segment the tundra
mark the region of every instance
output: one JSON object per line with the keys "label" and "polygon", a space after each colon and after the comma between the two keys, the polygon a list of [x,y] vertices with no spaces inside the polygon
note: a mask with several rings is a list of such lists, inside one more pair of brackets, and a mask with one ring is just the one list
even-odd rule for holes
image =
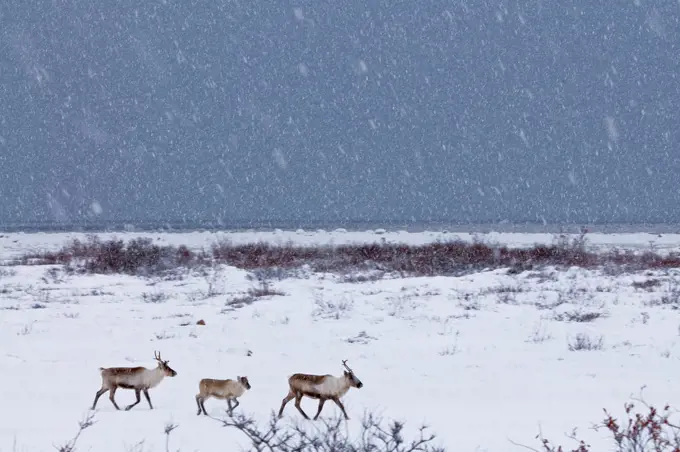
{"label": "tundra", "polygon": [[[199,381],[199,393],[195,396],[198,407],[197,415],[203,414],[207,415],[204,404],[204,401],[212,397],[218,399],[226,399],[229,409],[230,415],[236,407],[240,404],[237,399],[247,390],[252,389],[247,376],[238,376],[236,380],[228,379],[223,380],[206,378]],[[235,404],[232,408],[231,400],[235,400]]]}
{"label": "tundra", "polygon": [[120,410],[114,398],[117,388],[130,389],[135,390],[136,402],[125,407],[126,412],[140,403],[140,393],[144,392],[145,397],[148,402],[150,409],[153,409],[148,390],[155,387],[162,381],[165,376],[172,377],[176,376],[177,372],[168,366],[169,361],[163,361],[159,352],[154,352],[154,357],[158,364],[156,368],[152,369],[148,369],[144,367],[122,367],[100,368],[102,383],[101,387],[97,392],[93,402],[92,411],[96,408],[97,402],[101,395],[110,390],[110,399],[116,410]]}
{"label": "tundra", "polygon": [[363,384],[346,364],[347,360],[341,361],[346,370],[341,377],[337,377],[328,374],[324,375],[317,375],[298,373],[291,375],[288,380],[289,386],[289,393],[283,400],[278,415],[281,418],[286,404],[295,397],[295,406],[305,419],[309,419],[300,404],[303,397],[306,396],[310,398],[319,400],[318,410],[313,420],[317,420],[322,410],[326,400],[332,400],[341,410],[346,420],[350,420],[340,399],[351,387],[362,388]]}

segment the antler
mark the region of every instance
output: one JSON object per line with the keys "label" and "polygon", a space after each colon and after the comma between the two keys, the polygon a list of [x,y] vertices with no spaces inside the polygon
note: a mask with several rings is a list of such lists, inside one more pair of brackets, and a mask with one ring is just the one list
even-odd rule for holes
{"label": "antler", "polygon": [[154,356],[157,361],[162,361],[161,357],[160,352],[158,352],[154,351]]}
{"label": "antler", "polygon": [[351,373],[353,373],[352,369],[346,364],[347,360],[343,360],[342,363],[345,368]]}

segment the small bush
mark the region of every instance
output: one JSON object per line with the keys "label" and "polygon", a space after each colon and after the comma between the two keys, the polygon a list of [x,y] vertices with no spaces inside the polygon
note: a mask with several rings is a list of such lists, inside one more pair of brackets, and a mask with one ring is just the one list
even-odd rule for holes
{"label": "small bush", "polygon": [[326,300],[321,292],[315,295],[315,302],[316,308],[312,313],[313,316],[327,319],[333,319],[337,320],[344,317],[347,317],[352,310],[355,302],[351,299],[343,298],[339,300]]}
{"label": "small bush", "polygon": [[267,281],[261,281],[259,287],[255,287],[248,290],[248,294],[252,297],[256,298],[260,297],[271,296],[282,296],[286,295],[284,292],[274,289],[271,286]]}
{"label": "small bush", "polygon": [[152,292],[150,293],[146,292],[142,293],[142,298],[145,303],[150,303],[154,304],[165,303],[169,299],[169,295],[164,292]]}
{"label": "small bush", "polygon": [[568,311],[554,314],[553,319],[557,321],[574,322],[582,323],[591,322],[597,319],[605,316],[605,314],[600,312],[592,311],[587,311],[576,310],[572,311]]}
{"label": "small bush", "polygon": [[632,283],[632,287],[636,289],[650,290],[651,289],[660,285],[661,281],[658,279],[647,279],[649,280],[641,281],[636,281]]}
{"label": "small bush", "polygon": [[379,270],[374,272],[357,272],[344,275],[342,279],[342,283],[356,283],[375,282],[380,280],[384,278],[386,273]]}
{"label": "small bush", "polygon": [[235,310],[254,303],[257,299],[254,295],[248,294],[249,295],[239,296],[231,299],[225,303],[225,308],[221,309],[221,313],[226,313],[231,312]]}
{"label": "small bush", "polygon": [[[680,426],[676,423],[671,421],[672,414],[678,412],[667,405],[660,410],[648,404],[641,399],[636,399],[644,408],[640,411],[634,411],[635,403],[628,403],[624,405],[626,416],[621,420],[617,419],[604,408],[604,419],[592,428],[597,431],[603,430],[611,436],[612,450],[619,452],[680,452]],[[544,452],[589,452],[594,451],[589,444],[572,434],[570,438],[575,444],[575,448],[565,448],[561,445],[557,445],[539,435],[541,446],[540,450]],[[523,446],[528,449],[538,452],[539,449]]]}
{"label": "small bush", "polygon": [[525,291],[522,287],[514,286],[500,286],[489,289],[490,292],[492,292],[501,294],[506,293],[513,293],[511,294],[521,293]]}
{"label": "small bush", "polygon": [[548,331],[546,330],[544,326],[539,324],[534,329],[529,337],[525,342],[538,343],[542,343],[547,341],[553,339],[553,335]]}
{"label": "small bush", "polygon": [[345,341],[352,344],[356,343],[365,345],[371,343],[369,342],[377,340],[377,338],[369,335],[366,331],[362,330],[356,336],[345,339],[347,340]]}
{"label": "small bush", "polygon": [[404,423],[396,421],[386,423],[380,418],[371,414],[365,415],[361,422],[361,431],[355,438],[351,437],[344,425],[344,419],[339,417],[321,420],[312,424],[309,421],[292,426],[282,424],[277,416],[272,413],[269,423],[264,427],[259,427],[252,417],[238,415],[221,420],[224,427],[235,429],[244,434],[250,444],[248,451],[298,452],[444,452],[446,449],[433,445],[436,435],[428,433],[427,426],[422,426],[414,439],[408,440],[404,437]]}
{"label": "small bush", "polygon": [[155,245],[150,238],[139,238],[133,239],[126,243],[118,238],[103,242],[96,236],[90,236],[86,242],[74,240],[58,251],[25,255],[17,264],[61,264],[79,267],[90,273],[123,273],[139,275],[148,275],[196,262],[198,258],[184,246],[176,247]]}
{"label": "small bush", "polygon": [[443,349],[439,352],[440,357],[441,356],[451,356],[457,354],[460,349],[458,342],[460,334],[460,330],[457,330],[455,334],[455,338],[454,342]]}
{"label": "small bush", "polygon": [[229,312],[253,303],[256,301],[256,298],[251,295],[244,295],[246,296],[241,296],[231,299],[225,303],[225,307],[222,311],[222,313]]}
{"label": "small bush", "polygon": [[460,301],[457,305],[466,311],[477,311],[481,310],[481,306],[479,302],[475,300],[470,300],[467,296],[464,301]]}
{"label": "small bush", "polygon": [[514,292],[503,292],[498,294],[497,299],[497,304],[513,305],[517,305],[518,303]]}
{"label": "small bush", "polygon": [[23,326],[19,332],[17,332],[17,335],[22,336],[28,335],[32,333],[33,329],[33,324],[36,322],[34,321],[33,323],[27,324]]}
{"label": "small bush", "polygon": [[[59,446],[55,446],[56,452],[75,452],[78,450],[76,446],[83,432],[94,425],[96,421],[94,420],[95,416],[94,412],[90,411],[83,421],[78,422],[79,427],[75,435],[68,441]],[[172,423],[166,423],[164,428],[165,440],[165,445],[164,452],[170,452],[170,438],[171,434],[178,426]],[[128,450],[144,450],[144,440],[127,449]]]}
{"label": "small bush", "polygon": [[245,295],[240,296],[230,299],[225,303],[225,307],[220,313],[226,313],[253,303],[259,298],[263,297],[280,295],[279,296],[287,295],[284,292],[274,289],[265,281],[261,281],[260,287],[254,287],[249,289]]}
{"label": "small bush", "polygon": [[604,337],[600,336],[596,339],[591,339],[588,335],[583,333],[580,333],[575,336],[574,340],[568,341],[568,349],[571,351],[581,351],[602,350],[603,346],[603,338]]}
{"label": "small bush", "polygon": [[649,306],[665,306],[675,310],[680,309],[680,285],[677,283],[673,283],[669,285],[668,289],[659,299],[655,299],[646,303]]}
{"label": "small bush", "polygon": [[90,427],[95,423],[93,413],[89,413],[84,420],[79,422],[79,426],[78,430],[73,438],[67,442],[60,446],[56,447],[58,452],[75,452],[78,440],[84,431]]}
{"label": "small bush", "polygon": [[156,340],[162,340],[171,339],[176,337],[175,335],[170,333],[167,333],[164,331],[160,333],[155,333],[155,335],[154,335]]}
{"label": "small bush", "polygon": [[8,269],[0,267],[0,278],[7,277],[11,277],[16,276],[16,271],[12,269]]}

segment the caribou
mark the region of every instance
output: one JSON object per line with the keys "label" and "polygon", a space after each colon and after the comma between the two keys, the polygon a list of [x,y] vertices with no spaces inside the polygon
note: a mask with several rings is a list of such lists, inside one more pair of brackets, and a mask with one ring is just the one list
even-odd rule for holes
{"label": "caribou", "polygon": [[340,408],[346,420],[350,420],[340,399],[351,387],[362,388],[363,384],[356,376],[351,368],[347,364],[347,360],[341,361],[345,369],[342,376],[338,377],[329,374],[323,375],[318,375],[298,373],[291,375],[288,380],[289,388],[289,392],[283,400],[278,415],[281,418],[286,404],[295,397],[295,406],[305,419],[310,419],[300,405],[302,398],[306,396],[310,398],[319,400],[318,411],[313,419],[317,420],[321,412],[326,401],[331,400]]}
{"label": "caribou", "polygon": [[118,388],[135,390],[136,402],[125,407],[126,412],[140,403],[140,393],[143,392],[151,410],[153,409],[148,390],[155,387],[167,376],[172,377],[178,375],[176,371],[169,367],[169,361],[163,361],[159,352],[154,352],[154,357],[158,364],[156,368],[150,369],[143,367],[123,367],[99,368],[102,379],[102,383],[101,387],[97,392],[94,399],[92,410],[96,408],[98,399],[106,392],[110,391],[109,399],[117,410],[121,410],[115,400],[115,393]]}
{"label": "caribou", "polygon": [[[198,407],[197,415],[203,414],[208,415],[203,402],[212,397],[218,399],[226,400],[228,405],[230,415],[236,407],[240,404],[237,399],[247,390],[252,389],[247,376],[238,376],[236,380],[228,379],[223,380],[207,378],[200,380],[199,385],[199,393],[195,396]],[[232,407],[232,399],[236,404]]]}

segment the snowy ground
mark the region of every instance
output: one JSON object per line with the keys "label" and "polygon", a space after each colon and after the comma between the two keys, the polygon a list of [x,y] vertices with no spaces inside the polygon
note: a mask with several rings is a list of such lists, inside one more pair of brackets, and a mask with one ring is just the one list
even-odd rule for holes
{"label": "snowy ground", "polygon": [[[287,393],[286,377],[295,372],[342,374],[341,360],[346,359],[365,386],[350,390],[344,399],[354,429],[365,409],[377,410],[387,417],[406,420],[411,427],[427,421],[450,451],[522,451],[508,440],[536,446],[539,427],[545,435],[562,443],[573,427],[598,450],[607,450],[608,436],[587,429],[602,418],[602,407],[619,414],[624,403],[644,385],[647,401],[676,405],[680,392],[674,378],[680,369],[680,324],[677,313],[661,303],[680,295],[678,270],[619,275],[576,269],[561,271],[547,269],[508,276],[505,270],[486,271],[463,277],[425,277],[346,283],[333,275],[311,274],[304,278],[269,282],[281,295],[255,297],[246,303],[226,306],[258,285],[243,270],[227,267],[168,280],[103,275],[69,276],[52,266],[0,267],[0,401],[0,451],[48,451],[72,437],[100,385],[99,366],[154,366],[153,352],[158,349],[178,373],[150,392],[155,409],[151,412],[144,400],[129,412],[116,412],[106,396],[99,400],[94,426],[82,433],[79,451],[165,450],[164,426],[168,421],[180,425],[171,436],[171,450],[208,452],[239,449],[226,447],[243,438],[211,419],[196,416],[195,393],[202,377],[225,378],[247,375],[252,385],[237,409],[265,421]],[[279,231],[271,233],[114,234],[120,238],[153,237],[163,242],[202,248],[225,236],[237,243],[264,240],[313,244],[384,240],[416,243],[452,238],[453,233],[293,232]],[[78,234],[6,234],[0,237],[0,259],[6,260],[29,251],[56,249]],[[627,234],[623,235],[589,234],[592,246],[645,249],[680,250],[680,235]],[[517,247],[555,239],[549,234],[488,234],[479,238]],[[602,338],[601,350],[569,351],[580,332],[596,343]],[[220,417],[226,404],[210,399],[205,406],[212,415]],[[128,405],[135,395],[122,389],[116,395],[119,405]],[[296,420],[299,416],[291,402],[286,409],[286,419]],[[308,414],[315,414],[316,403],[307,399],[302,404]],[[327,403],[323,414],[328,417],[340,410]],[[472,235],[454,234],[471,241]]]}

